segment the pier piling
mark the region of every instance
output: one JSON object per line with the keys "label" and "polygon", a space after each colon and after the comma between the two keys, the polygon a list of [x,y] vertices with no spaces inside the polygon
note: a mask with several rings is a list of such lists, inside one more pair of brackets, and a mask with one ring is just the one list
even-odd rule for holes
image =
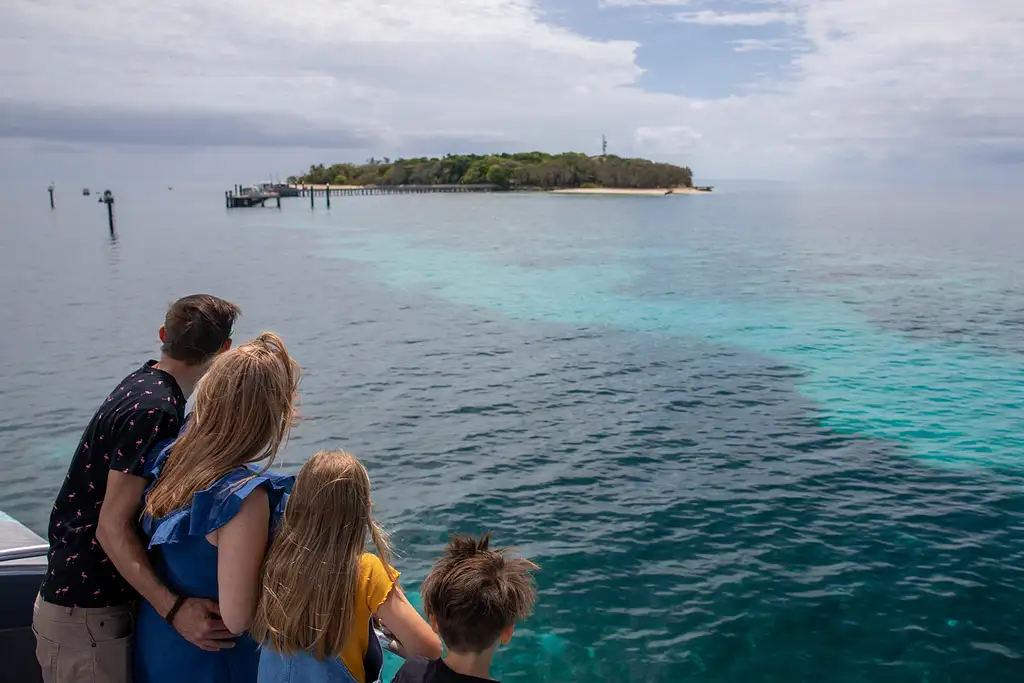
{"label": "pier piling", "polygon": [[49,199],[50,203],[51,209],[55,209],[54,194],[54,185],[51,183],[48,188]]}
{"label": "pier piling", "polygon": [[115,238],[115,224],[113,211],[114,197],[110,190],[104,190],[102,201],[107,205],[109,230],[111,238]]}
{"label": "pier piling", "polygon": [[331,200],[330,202],[331,191],[330,184],[325,185],[326,207],[329,210],[331,207]]}
{"label": "pier piling", "polygon": [[310,204],[310,208],[313,209],[315,208],[314,201],[314,192],[312,186],[309,189]]}

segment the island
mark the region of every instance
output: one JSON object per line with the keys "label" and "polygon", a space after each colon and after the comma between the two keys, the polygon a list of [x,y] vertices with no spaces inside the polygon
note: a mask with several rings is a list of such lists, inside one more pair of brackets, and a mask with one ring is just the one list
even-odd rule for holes
{"label": "island", "polygon": [[589,156],[579,153],[550,154],[542,152],[481,155],[446,155],[440,158],[424,157],[402,159],[372,158],[361,164],[341,163],[328,166],[321,164],[311,166],[305,175],[288,177],[289,185],[345,187],[372,187],[486,186],[503,191],[545,191],[564,194],[645,194],[658,195],[708,192],[711,188],[694,188],[690,168],[635,158],[625,158],[614,155]]}

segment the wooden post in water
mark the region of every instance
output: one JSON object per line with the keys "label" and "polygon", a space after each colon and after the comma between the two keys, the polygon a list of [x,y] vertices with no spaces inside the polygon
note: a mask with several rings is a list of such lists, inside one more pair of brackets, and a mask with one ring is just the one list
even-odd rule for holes
{"label": "wooden post in water", "polygon": [[328,210],[331,208],[330,197],[331,190],[330,188],[330,184],[328,183],[325,190],[326,198],[326,207]]}
{"label": "wooden post in water", "polygon": [[54,185],[51,183],[48,188],[49,198],[51,209],[55,209],[54,196]]}
{"label": "wooden post in water", "polygon": [[107,205],[109,230],[112,238],[115,238],[115,227],[113,211],[114,197],[110,190],[104,190],[102,201]]}

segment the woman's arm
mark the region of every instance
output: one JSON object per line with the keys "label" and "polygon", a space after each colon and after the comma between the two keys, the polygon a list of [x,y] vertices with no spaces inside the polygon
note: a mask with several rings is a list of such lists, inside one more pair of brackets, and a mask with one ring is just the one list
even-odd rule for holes
{"label": "woman's arm", "polygon": [[222,621],[232,633],[240,634],[250,627],[257,605],[261,569],[267,547],[270,513],[268,496],[264,488],[257,488],[245,498],[238,513],[225,525],[207,537],[218,549],[218,575],[219,603]]}
{"label": "woman's arm", "polygon": [[407,600],[399,585],[395,584],[385,600],[378,608],[376,615],[382,623],[398,640],[407,656],[420,656],[432,659],[438,658],[443,654],[440,639],[412,605]]}
{"label": "woman's arm", "polygon": [[[97,532],[97,539],[119,573],[151,604],[158,614],[166,615],[177,597],[168,590],[156,575],[146,553],[146,546],[140,538],[136,525],[146,480],[140,477],[118,471],[110,470],[105,497],[101,505]],[[216,601],[188,598],[173,618],[174,626],[185,639],[204,650],[213,651],[233,647],[233,637],[216,616],[217,608]]]}

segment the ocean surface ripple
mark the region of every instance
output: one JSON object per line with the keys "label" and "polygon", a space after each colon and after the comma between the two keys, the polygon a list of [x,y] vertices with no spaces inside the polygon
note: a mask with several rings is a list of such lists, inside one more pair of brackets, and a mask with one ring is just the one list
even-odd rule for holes
{"label": "ocean surface ripple", "polygon": [[[161,206],[119,195],[120,240],[110,244],[91,204],[47,214],[27,202],[0,236],[0,290],[6,333],[0,336],[0,508],[41,531],[80,431],[111,383],[156,352],[155,333],[164,304],[187,291],[212,291],[241,303],[240,339],[267,328],[280,332],[304,367],[302,415],[281,462],[290,471],[320,447],[345,447],[366,460],[379,515],[391,531],[406,588],[413,593],[450,532],[493,530],[497,541],[515,546],[542,566],[537,610],[497,658],[494,673],[504,681],[644,681],[897,683],[1018,682],[1024,669],[1024,499],[1021,464],[1024,293],[1018,280],[1024,238],[1015,227],[1024,206],[1010,199],[981,211],[961,198],[930,199],[739,191],[708,197],[657,199],[547,197],[357,197],[334,201],[333,213],[287,201],[283,211],[234,211],[167,200]],[[183,245],[179,253],[151,256],[168,233]],[[962,226],[984,219],[968,240]]]}

